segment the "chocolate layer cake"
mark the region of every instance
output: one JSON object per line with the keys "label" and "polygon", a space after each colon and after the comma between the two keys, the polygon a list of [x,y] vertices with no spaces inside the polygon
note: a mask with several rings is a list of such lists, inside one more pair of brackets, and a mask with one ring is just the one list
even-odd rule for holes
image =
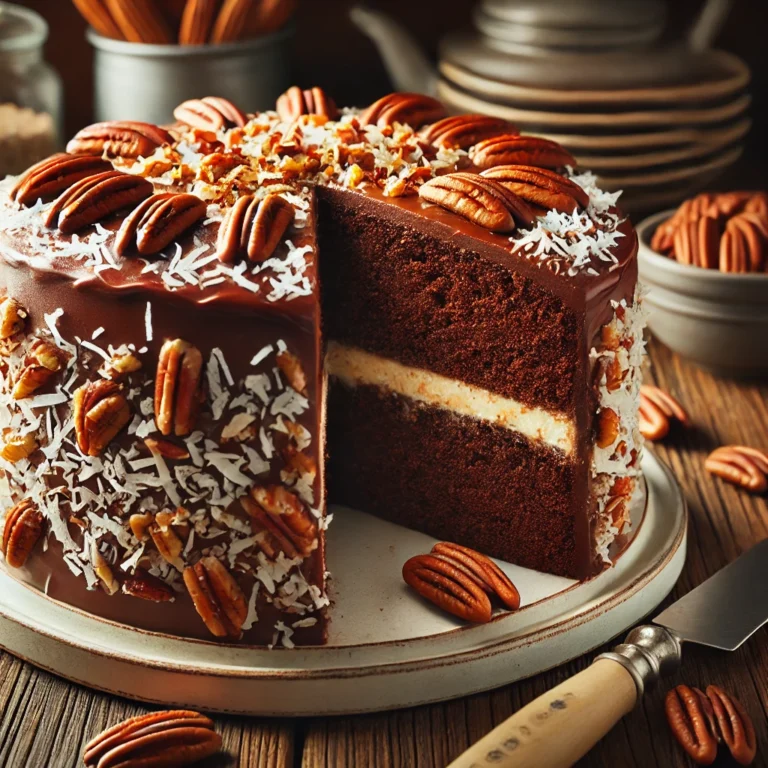
{"label": "chocolate layer cake", "polygon": [[323,91],[291,89],[272,112],[247,116],[220,98],[187,102],[169,129],[138,123],[99,124],[85,129],[58,155],[0,186],[1,464],[7,481],[2,549],[6,566],[16,577],[54,598],[108,619],[185,636],[284,646],[324,642],[328,619],[325,563],[326,497],[527,567],[576,578],[590,577],[609,564],[609,544],[627,524],[628,503],[639,471],[638,402],[642,331],[636,288],[636,242],[633,230],[589,174],[574,173],[572,157],[551,142],[521,136],[505,122],[480,116],[446,117],[439,102],[414,94],[392,94],[362,111],[338,111]]}

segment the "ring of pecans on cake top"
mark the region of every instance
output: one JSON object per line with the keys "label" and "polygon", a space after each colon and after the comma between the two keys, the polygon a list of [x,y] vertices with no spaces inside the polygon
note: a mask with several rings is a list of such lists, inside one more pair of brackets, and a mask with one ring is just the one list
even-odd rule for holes
{"label": "ring of pecans on cake top", "polygon": [[[376,189],[386,197],[413,197],[446,210],[509,242],[509,249],[563,277],[596,275],[613,267],[621,220],[614,207],[616,196],[598,191],[593,175],[573,173],[574,159],[554,142],[520,135],[510,123],[483,115],[448,116],[440,102],[420,94],[389,94],[363,110],[340,110],[321,88],[291,88],[277,100],[276,111],[249,115],[225,99],[211,97],[184,102],[175,110],[176,124],[164,127],[131,121],[99,123],[81,130],[61,152],[30,168],[9,190],[10,206],[4,211],[8,232],[31,227],[40,258],[79,260],[100,276],[138,262],[168,290],[214,291],[227,280],[272,302],[289,302],[310,293],[312,250],[292,243],[309,215],[309,185],[333,184],[353,189]],[[131,513],[127,531],[114,534],[119,542],[141,543],[120,569],[107,559],[90,527],[103,511],[93,494],[78,496],[80,505],[96,515],[70,518],[81,529],[88,551],[67,561],[71,569],[89,567],[94,587],[157,602],[172,601],[182,582],[209,632],[218,638],[238,639],[253,622],[256,588],[248,600],[232,571],[250,552],[214,549],[195,561],[188,556],[200,517],[175,494],[167,463],[207,460],[222,475],[227,501],[238,502],[259,542],[250,568],[298,619],[291,627],[276,622],[286,646],[294,629],[309,627],[329,601],[321,589],[300,579],[291,568],[311,557],[326,522],[313,488],[318,466],[305,452],[310,436],[295,418],[306,410],[307,377],[296,354],[283,343],[256,353],[252,365],[270,360],[282,394],[268,394],[267,374],[249,378],[237,400],[247,412],[232,419],[223,411],[235,382],[219,349],[207,363],[195,346],[180,338],[165,339],[156,360],[147,360],[147,348],[134,344],[104,351],[91,342],[64,338],[56,327],[61,311],[45,316],[45,331],[27,335],[30,309],[9,295],[0,305],[0,337],[7,359],[3,375],[11,382],[14,405],[25,417],[12,416],[3,430],[2,458],[12,479],[56,465],[65,478],[85,458],[105,459],[89,476],[127,460],[135,467],[156,466],[166,506]],[[6,514],[2,548],[7,566],[23,567],[51,524],[36,500],[23,495]],[[58,406],[71,398],[71,412],[48,424],[48,444],[38,444],[24,403]],[[242,471],[265,461],[249,446],[254,442],[284,462],[279,485],[261,485]],[[253,424],[257,411],[268,412],[285,441],[278,452]],[[106,358],[83,381],[73,365],[77,349],[84,347]],[[198,430],[203,403],[221,442]],[[147,393],[136,375],[147,366],[154,375],[153,392]],[[74,430],[79,457],[61,450],[69,429]],[[154,572],[135,568],[144,551],[151,551]],[[241,443],[243,455],[233,463],[225,442]],[[200,238],[211,230],[215,233],[212,254]],[[119,436],[124,458],[108,453]],[[152,341],[150,307],[147,303],[147,341]],[[210,486],[191,495],[197,500],[211,494]],[[124,475],[109,480],[118,487]]]}

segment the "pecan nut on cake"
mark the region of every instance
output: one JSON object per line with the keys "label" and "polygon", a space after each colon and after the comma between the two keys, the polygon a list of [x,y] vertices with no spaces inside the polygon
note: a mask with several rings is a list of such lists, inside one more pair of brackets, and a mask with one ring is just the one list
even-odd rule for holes
{"label": "pecan nut on cake", "polygon": [[325,641],[328,619],[325,558],[326,497],[352,506],[526,567],[585,579],[609,564],[609,544],[627,524],[628,504],[639,470],[638,400],[643,321],[636,294],[636,239],[633,229],[589,173],[575,173],[571,156],[555,143],[521,135],[505,121],[477,115],[447,117],[440,102],[415,94],[391,94],[363,110],[339,110],[323,91],[293,88],[278,101],[276,111],[250,115],[219,98],[184,103],[174,125],[163,128],[131,121],[88,126],[59,154],[0,184],[0,407],[4,518],[2,553],[7,571],[50,597],[108,619],[183,636],[288,647]]}

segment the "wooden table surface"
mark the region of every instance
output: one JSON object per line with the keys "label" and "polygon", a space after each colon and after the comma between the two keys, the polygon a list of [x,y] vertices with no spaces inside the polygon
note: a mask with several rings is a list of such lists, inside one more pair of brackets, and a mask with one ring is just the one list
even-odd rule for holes
{"label": "wooden table surface", "polygon": [[[441,767],[514,711],[588,664],[594,653],[534,678],[462,700],[377,715],[291,720],[215,717],[228,754],[200,764],[207,768],[230,766],[269,768],[301,766],[308,768]],[[768,387],[716,379],[682,360],[655,343],[651,347],[652,367],[648,378],[677,395],[691,415],[694,426],[686,429],[675,428],[662,444],[653,447],[681,481],[689,505],[690,517],[687,564],[672,596],[680,596],[768,535],[768,508],[764,497],[755,497],[708,475],[703,468],[705,455],[719,444],[736,443],[768,448]],[[75,686],[0,652],[0,767],[5,768],[71,768],[81,764],[82,746],[102,729],[147,709],[132,702]],[[740,650],[732,654],[687,647],[681,672],[655,691],[580,762],[578,766],[636,767],[692,765],[668,733],[663,712],[663,693],[678,681],[703,688],[710,683],[718,684],[738,697],[754,719],[758,741],[758,757],[754,765],[768,766],[768,628],[763,628]]]}

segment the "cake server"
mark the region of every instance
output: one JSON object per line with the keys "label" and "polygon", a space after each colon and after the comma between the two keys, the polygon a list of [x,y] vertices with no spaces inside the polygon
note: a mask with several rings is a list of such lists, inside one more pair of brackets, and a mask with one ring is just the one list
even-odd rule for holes
{"label": "cake server", "polygon": [[610,652],[600,654],[590,667],[541,696],[514,714],[450,764],[449,768],[479,768],[484,765],[499,768],[558,768],[572,765],[581,757],[641,700],[645,689],[679,667],[684,643],[692,642],[727,651],[735,650],[768,621],[768,542],[766,538],[659,614],[650,625],[635,627],[624,641]]}

